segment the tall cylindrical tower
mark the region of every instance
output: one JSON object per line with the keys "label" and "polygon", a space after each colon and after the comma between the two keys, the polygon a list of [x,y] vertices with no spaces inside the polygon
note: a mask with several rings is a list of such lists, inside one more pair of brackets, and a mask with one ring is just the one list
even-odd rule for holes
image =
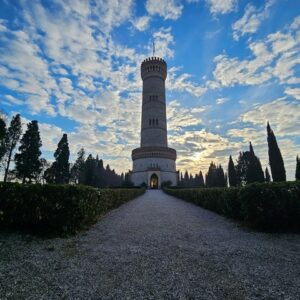
{"label": "tall cylindrical tower", "polygon": [[165,61],[160,58],[152,57],[143,61],[141,68],[141,75],[143,82],[142,112],[141,133],[141,147],[153,146],[168,147],[167,136],[166,107],[165,86],[165,80],[167,76],[167,66]]}
{"label": "tall cylindrical tower", "polygon": [[132,150],[133,169],[131,175],[131,179],[136,186],[144,184],[151,188],[159,188],[163,182],[167,182],[172,185],[176,185],[178,180],[178,172],[176,172],[176,152],[173,148],[168,148],[167,129],[166,104],[165,87],[165,82],[167,75],[167,64],[163,59],[156,57],[151,57],[144,60],[141,65],[141,75],[143,82],[142,107],[141,130],[141,135],[140,148]]}

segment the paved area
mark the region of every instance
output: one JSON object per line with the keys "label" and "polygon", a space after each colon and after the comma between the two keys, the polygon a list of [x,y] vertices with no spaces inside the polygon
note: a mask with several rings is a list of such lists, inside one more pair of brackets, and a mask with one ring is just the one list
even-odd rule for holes
{"label": "paved area", "polygon": [[254,232],[213,213],[165,194],[161,191],[147,191],[145,195],[141,196],[111,212],[88,231],[69,238],[42,239],[28,235],[8,233],[0,233],[0,299],[300,299],[300,236],[293,234],[270,234]]}

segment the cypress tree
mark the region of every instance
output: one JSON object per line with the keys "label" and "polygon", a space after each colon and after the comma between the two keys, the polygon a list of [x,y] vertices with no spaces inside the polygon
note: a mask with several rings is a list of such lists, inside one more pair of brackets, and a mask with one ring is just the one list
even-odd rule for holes
{"label": "cypress tree", "polygon": [[251,142],[249,146],[249,151],[241,152],[239,155],[238,162],[236,166],[236,172],[237,176],[238,184],[243,184],[241,185],[248,184],[254,182],[264,182],[264,173],[262,169],[261,164],[259,159],[255,154]]}
{"label": "cypress tree", "polygon": [[296,163],[296,169],[295,176],[296,180],[300,180],[300,159],[297,154]]}
{"label": "cypress tree", "polygon": [[199,173],[199,185],[200,187],[204,187],[205,185],[203,175],[201,170]]}
{"label": "cypress tree", "polygon": [[188,187],[189,183],[189,175],[187,170],[186,169],[184,176],[183,186],[186,187]]}
{"label": "cypress tree", "polygon": [[42,145],[38,126],[38,122],[35,120],[27,124],[27,130],[24,134],[20,142],[19,152],[15,156],[16,174],[17,178],[22,179],[23,185],[26,181],[27,178],[29,182],[32,182],[32,179],[37,180],[42,168],[41,162],[39,158],[41,154],[40,148]]}
{"label": "cypress tree", "polygon": [[227,185],[227,178],[221,165],[221,164],[217,167],[216,172],[216,179],[215,186],[220,187],[226,187]]}
{"label": "cypress tree", "polygon": [[1,162],[3,157],[5,153],[5,142],[6,128],[6,124],[4,120],[0,117],[0,162]]}
{"label": "cypress tree", "polygon": [[77,156],[77,158],[74,164],[71,169],[70,175],[73,182],[76,184],[80,183],[80,177],[84,176],[83,175],[85,160],[85,152],[83,148],[82,148],[78,151]]}
{"label": "cypress tree", "polygon": [[12,156],[14,150],[19,140],[22,133],[22,129],[21,120],[20,114],[16,114],[12,119],[9,127],[6,132],[5,139],[5,148],[6,152],[5,154],[7,157],[5,171],[4,178],[4,182],[6,182]]}
{"label": "cypress tree", "polygon": [[269,162],[271,170],[272,176],[274,182],[282,181],[286,181],[286,174],[285,170],[284,163],[280,150],[277,143],[275,135],[268,122],[267,125],[267,138],[268,144]]}
{"label": "cypress tree", "polygon": [[55,178],[55,183],[60,184],[65,184],[69,182],[70,175],[69,168],[69,155],[70,155],[68,143],[67,134],[63,134],[63,136],[60,141],[59,140],[58,146],[54,154],[55,161],[53,164],[53,170]]}
{"label": "cypress tree", "polygon": [[226,187],[227,185],[227,178],[221,165],[217,166],[212,162],[211,161],[208,172],[206,175],[206,186],[211,187]]}
{"label": "cypress tree", "polygon": [[265,173],[265,180],[266,182],[270,182],[271,180],[271,178],[267,167],[266,166]]}
{"label": "cypress tree", "polygon": [[247,183],[260,182],[264,182],[264,174],[259,158],[255,155],[252,144],[250,141],[249,150],[249,162],[247,172]]}
{"label": "cypress tree", "polygon": [[229,158],[228,169],[228,175],[229,183],[230,187],[234,187],[237,186],[237,176],[236,171],[232,158],[231,154]]}

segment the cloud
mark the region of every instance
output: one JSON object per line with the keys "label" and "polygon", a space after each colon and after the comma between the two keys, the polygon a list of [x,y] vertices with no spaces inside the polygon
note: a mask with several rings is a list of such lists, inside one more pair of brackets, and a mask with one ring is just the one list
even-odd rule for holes
{"label": "cloud", "polygon": [[208,86],[212,88],[217,88],[221,86],[231,87],[238,84],[245,85],[252,85],[263,84],[273,78],[278,78],[280,83],[295,84],[299,83],[299,79],[295,76],[296,72],[295,68],[300,62],[300,53],[298,47],[300,40],[300,36],[297,29],[299,25],[296,18],[292,24],[287,29],[270,34],[263,40],[256,41],[249,44],[249,48],[252,54],[251,58],[241,59],[237,57],[230,57],[226,54],[222,54],[215,57],[214,61],[216,64],[213,74],[216,82],[208,82]]}
{"label": "cloud", "polygon": [[250,3],[245,7],[245,11],[243,16],[242,17],[242,18],[235,22],[232,26],[234,39],[237,40],[242,36],[255,33],[258,29],[263,21],[269,16],[269,12],[270,8],[274,3],[276,1],[272,0],[268,0],[262,9],[259,9]]}
{"label": "cloud", "polygon": [[237,0],[206,0],[206,2],[209,7],[211,13],[215,15],[220,14],[226,14],[230,12],[235,10],[237,6]]}
{"label": "cloud", "polygon": [[229,139],[208,131],[209,130],[203,129],[202,130],[192,131],[185,131],[179,134],[171,136],[169,137],[170,143],[177,151],[178,155],[177,165],[180,170],[188,169],[191,173],[199,173],[199,171],[206,172],[211,161],[222,164],[225,169],[227,168],[228,158],[230,154],[237,153],[241,146],[240,143],[230,141]]}
{"label": "cloud", "polygon": [[147,0],[146,5],[146,9],[150,15],[153,15],[157,14],[159,15],[165,19],[170,19],[174,20],[178,19],[181,15],[183,9],[183,5],[180,4],[179,1],[173,0]]}
{"label": "cloud", "polygon": [[24,103],[23,101],[13,96],[9,95],[5,95],[5,99],[10,103],[16,105],[23,105]]}
{"label": "cloud", "polygon": [[202,86],[201,85],[191,81],[191,79],[190,81],[191,75],[187,73],[179,74],[178,76],[177,71],[181,69],[179,68],[173,67],[168,70],[167,84],[166,82],[169,91],[172,91],[187,92],[192,95],[196,97],[200,97],[201,96],[207,91],[207,88]]}
{"label": "cloud", "polygon": [[249,122],[255,125],[266,126],[267,121],[269,121],[272,127],[278,136],[282,137],[287,136],[299,136],[300,132],[300,106],[298,101],[288,101],[283,97],[267,103],[261,105],[257,105],[252,109],[245,113],[240,116],[241,122]]}
{"label": "cloud", "polygon": [[300,88],[289,88],[285,89],[285,94],[289,95],[293,97],[298,100],[300,100]]}
{"label": "cloud", "polygon": [[228,98],[219,98],[216,100],[216,104],[218,105],[221,105],[228,101]]}
{"label": "cloud", "polygon": [[[171,27],[166,28],[162,27],[157,31],[155,32],[153,36],[155,44],[155,56],[159,56],[165,58],[173,58],[174,56],[174,50],[170,48],[175,44],[174,42],[174,38],[171,32]],[[148,47],[151,57],[152,55],[152,42]]]}
{"label": "cloud", "polygon": [[168,130],[174,132],[178,132],[184,130],[184,128],[191,126],[194,126],[202,124],[201,112],[202,113],[203,113],[205,109],[203,108],[189,108],[181,106],[181,105],[178,100],[173,100],[167,105]]}
{"label": "cloud", "polygon": [[140,17],[136,19],[132,22],[133,25],[137,30],[142,31],[146,30],[149,26],[150,21],[150,17],[148,16],[144,16]]}

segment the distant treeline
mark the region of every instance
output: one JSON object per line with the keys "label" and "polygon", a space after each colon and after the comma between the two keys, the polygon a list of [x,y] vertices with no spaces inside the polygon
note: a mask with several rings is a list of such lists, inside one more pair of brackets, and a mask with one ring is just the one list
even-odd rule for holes
{"label": "distant treeline", "polygon": [[[0,117],[0,162],[4,169],[4,182],[18,180],[24,183],[30,183],[35,182],[61,184],[71,183],[76,184],[82,184],[99,187],[131,186],[129,173],[119,175],[107,165],[105,168],[103,160],[89,154],[86,159],[84,149],[80,149],[77,159],[73,165],[69,162],[70,153],[67,134],[64,134],[58,144],[54,156],[54,162],[50,163],[45,159],[41,157],[41,149],[42,143],[39,131],[38,122],[35,120],[28,123],[26,132],[22,135],[21,117],[18,113],[12,119],[9,126],[7,127],[4,119]],[[255,182],[268,182],[272,180],[276,182],[286,181],[286,174],[283,159],[273,131],[268,122],[267,127],[267,135],[270,173],[268,167],[263,171],[259,158],[255,155],[253,147],[250,141],[249,151],[241,152],[235,165],[230,155],[229,159],[228,168],[226,173],[221,165],[217,165],[211,162],[207,173],[204,177],[201,171],[197,175],[193,176],[186,171],[184,175],[181,172],[179,180],[179,186],[184,187],[214,187],[241,186]],[[295,179],[300,180],[300,159],[297,155],[296,160],[296,170]],[[14,161],[14,169],[10,170],[11,162]],[[19,142],[18,152],[13,155],[16,149]]]}
{"label": "distant treeline", "polygon": [[[283,160],[275,135],[268,121],[267,126],[267,136],[270,172],[268,167],[263,171],[259,158],[255,154],[251,141],[249,147],[249,151],[241,152],[235,165],[230,154],[228,165],[227,174],[221,165],[215,165],[212,161],[210,165],[204,181],[204,177],[201,170],[197,175],[193,176],[186,171],[184,175],[180,174],[179,186],[184,187],[225,187],[229,185],[230,187],[242,186],[250,183],[259,182],[269,182],[273,180],[275,182],[281,182],[286,181],[286,173]],[[300,159],[298,155],[296,158],[296,166],[295,179],[300,181]]]}
{"label": "distant treeline", "polygon": [[[82,184],[99,187],[131,186],[128,173],[119,175],[107,165],[105,168],[102,159],[94,158],[90,153],[86,159],[84,149],[80,149],[76,162],[72,165],[69,161],[70,153],[67,134],[64,134],[58,144],[54,156],[54,163],[49,163],[45,158],[41,158],[41,149],[42,143],[37,120],[32,121],[27,124],[27,129],[22,136],[21,115],[17,114],[12,119],[8,128],[3,118],[0,118],[0,162],[4,169],[4,182],[20,180],[23,183],[31,183],[35,182],[40,183],[65,184],[69,183],[78,184]],[[12,171],[10,167],[13,160],[15,167]],[[13,155],[19,142],[18,152]]]}

